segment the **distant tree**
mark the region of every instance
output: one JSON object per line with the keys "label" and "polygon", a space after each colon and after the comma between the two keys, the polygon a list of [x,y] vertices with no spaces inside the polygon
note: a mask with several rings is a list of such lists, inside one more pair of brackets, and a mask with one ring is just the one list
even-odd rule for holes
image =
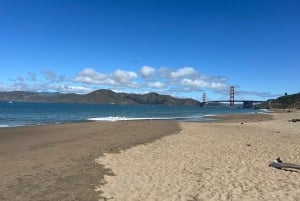
{"label": "distant tree", "polygon": [[286,91],[284,94],[285,98],[283,99],[284,101],[284,108],[286,108],[288,106],[289,107],[288,112],[290,112],[289,98],[288,96],[287,98],[288,94]]}

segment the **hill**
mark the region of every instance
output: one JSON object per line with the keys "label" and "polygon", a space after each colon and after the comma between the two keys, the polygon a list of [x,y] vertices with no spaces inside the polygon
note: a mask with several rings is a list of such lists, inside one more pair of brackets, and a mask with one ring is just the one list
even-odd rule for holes
{"label": "hill", "polygon": [[78,103],[101,104],[138,104],[161,105],[165,105],[188,106],[200,106],[200,102],[193,99],[182,99],[173,97],[169,95],[163,95],[156,93],[140,94],[118,93],[108,90],[104,89],[100,89],[87,94],[79,94],[71,93],[67,94],[59,93],[52,93],[30,92],[20,91],[4,92],[0,92],[0,101],[28,102],[35,102],[66,103]]}
{"label": "hill", "polygon": [[282,96],[276,99],[267,100],[267,101],[259,105],[256,106],[259,108],[268,108],[272,109],[273,108],[280,109],[284,108],[283,109],[291,108],[289,109],[300,109],[300,92],[296,94]]}

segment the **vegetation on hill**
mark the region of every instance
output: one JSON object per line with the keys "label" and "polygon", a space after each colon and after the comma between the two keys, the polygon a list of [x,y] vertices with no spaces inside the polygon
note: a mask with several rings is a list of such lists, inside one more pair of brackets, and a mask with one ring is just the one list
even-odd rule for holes
{"label": "vegetation on hill", "polygon": [[196,100],[192,99],[183,99],[177,98],[167,95],[163,95],[155,93],[140,94],[117,93],[110,90],[100,89],[87,94],[76,94],[72,93],[68,94],[58,93],[50,93],[28,92],[20,91],[4,92],[0,92],[0,101],[31,102],[48,102],[57,103],[61,102],[66,103],[79,103],[102,104],[139,104],[162,105],[175,105],[179,106],[183,105],[194,106],[200,106],[200,102]]}
{"label": "vegetation on hill", "polygon": [[267,100],[267,101],[257,106],[259,108],[266,108],[270,109],[274,108],[279,109],[300,109],[300,91],[299,93],[290,95],[286,94],[285,95],[280,97],[276,99]]}

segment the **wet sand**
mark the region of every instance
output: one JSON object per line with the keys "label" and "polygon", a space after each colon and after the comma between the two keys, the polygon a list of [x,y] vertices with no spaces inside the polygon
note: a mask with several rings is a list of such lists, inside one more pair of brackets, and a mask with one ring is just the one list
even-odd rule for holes
{"label": "wet sand", "polygon": [[246,200],[250,201],[267,200],[288,200],[293,201],[300,200],[300,171],[293,169],[280,170],[267,166],[271,161],[279,157],[285,162],[290,163],[300,164],[300,123],[288,121],[294,118],[300,118],[300,111],[289,113],[275,113],[271,116],[262,114],[248,115],[231,115],[218,117],[221,121],[204,123],[186,122],[180,122],[181,130],[178,134],[164,137],[149,144],[134,147],[117,154],[106,154],[96,160],[100,165],[110,169],[114,175],[105,175],[97,189],[100,195],[106,198],[101,200],[131,201],[136,200],[194,201],[219,200]]}
{"label": "wet sand", "polygon": [[213,123],[217,123],[215,122],[218,121],[225,122],[238,122],[242,123],[253,122],[266,121],[274,119],[272,114],[259,113],[257,114],[236,114],[222,115],[218,115],[210,117],[207,118],[211,118],[215,120],[217,120],[215,121],[210,121]]}
{"label": "wet sand", "polygon": [[95,122],[53,125],[12,128],[0,128],[0,200],[7,201],[56,201],[61,200],[65,201],[82,200],[80,201],[98,200],[101,196],[94,188],[99,185],[104,176],[112,174],[111,170],[107,169],[102,166],[95,163],[95,159],[105,153],[117,153],[122,150],[141,144],[150,143],[164,136],[178,133],[180,129],[177,122],[157,121],[130,121],[126,122]]}

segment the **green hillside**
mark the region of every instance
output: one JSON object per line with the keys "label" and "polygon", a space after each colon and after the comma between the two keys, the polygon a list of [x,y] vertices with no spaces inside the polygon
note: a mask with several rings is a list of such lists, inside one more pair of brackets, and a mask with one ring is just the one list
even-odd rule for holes
{"label": "green hillside", "polygon": [[300,109],[300,91],[299,93],[290,95],[285,95],[280,97],[276,99],[267,100],[267,101],[257,106],[259,108],[268,108],[273,109],[271,108],[280,109]]}
{"label": "green hillside", "polygon": [[79,103],[102,104],[138,104],[161,105],[170,105],[183,106],[181,105],[190,106],[200,106],[200,102],[196,100],[187,98],[186,99],[176,98],[169,95],[164,95],[155,93],[139,94],[117,93],[113,91],[104,89],[100,89],[87,94],[77,94],[71,93],[67,94],[59,93],[50,93],[28,92],[20,91],[4,92],[0,92],[0,101],[4,101],[9,102],[9,101],[18,102],[53,102],[60,103],[58,102],[67,103]]}

